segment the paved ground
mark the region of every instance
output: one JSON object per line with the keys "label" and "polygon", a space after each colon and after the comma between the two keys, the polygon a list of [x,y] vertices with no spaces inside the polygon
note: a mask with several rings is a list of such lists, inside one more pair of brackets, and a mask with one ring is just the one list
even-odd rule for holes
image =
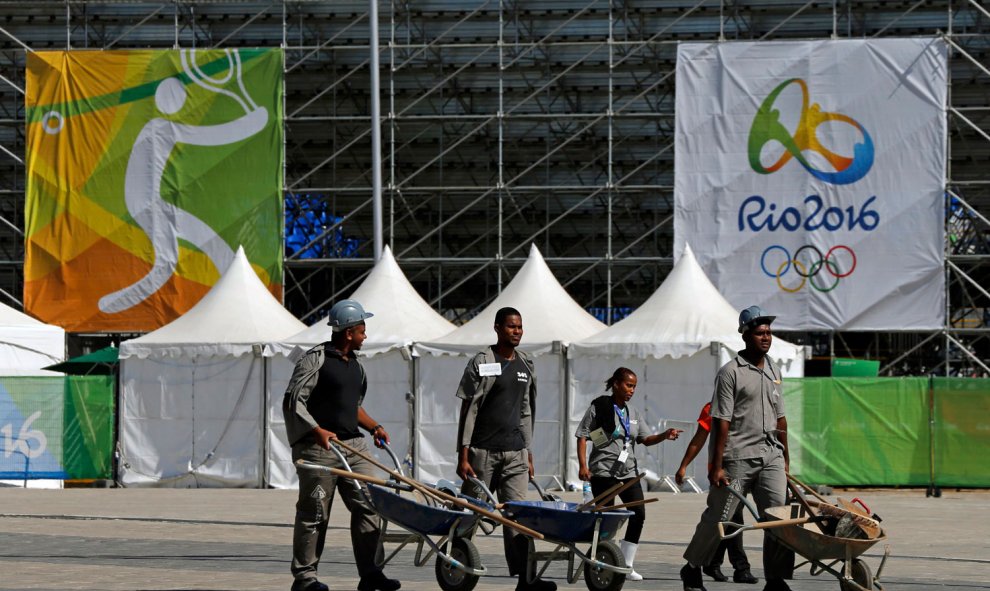
{"label": "paved ground", "polygon": [[[291,580],[288,572],[294,492],[269,490],[24,489],[0,487],[0,589],[99,590],[288,590]],[[945,492],[941,499],[926,499],[923,490],[839,492],[845,497],[862,496],[884,520],[892,553],[882,575],[888,589],[971,591],[990,588],[990,492]],[[681,590],[677,572],[682,563],[680,557],[703,507],[703,495],[663,495],[660,502],[649,505],[647,525],[637,565],[647,581],[626,584],[626,589]],[[345,525],[346,511],[340,506],[334,508],[327,548],[321,566],[321,578],[336,590],[355,590],[357,581]],[[491,575],[482,578],[478,590],[513,589],[516,580],[508,577],[501,554],[500,536],[479,539],[479,549]],[[385,571],[403,581],[403,589],[422,590],[437,589],[432,566],[413,568],[411,551],[403,551]],[[838,590],[835,578],[812,577],[804,566],[790,586],[796,591]],[[583,580],[569,587],[564,580],[565,566],[553,565],[548,573],[562,588],[585,589]],[[751,562],[760,565],[760,536],[752,533],[745,539]],[[743,591],[740,585],[707,583],[711,591]],[[874,571],[879,564],[880,547],[865,555]],[[576,492],[563,495],[576,501]]]}

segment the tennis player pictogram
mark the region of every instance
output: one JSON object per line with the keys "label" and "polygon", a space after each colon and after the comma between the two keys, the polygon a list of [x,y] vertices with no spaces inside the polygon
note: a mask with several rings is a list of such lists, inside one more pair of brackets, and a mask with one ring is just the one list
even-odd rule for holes
{"label": "tennis player pictogram", "polygon": [[[127,210],[151,241],[154,259],[152,267],[144,277],[129,286],[101,297],[97,305],[104,313],[116,313],[132,308],[159,290],[174,273],[179,257],[179,238],[187,241],[203,252],[222,273],[233,260],[234,251],[210,226],[194,215],[164,200],[161,193],[162,177],[176,145],[221,146],[244,140],[260,132],[268,124],[269,112],[252,101],[245,88],[242,77],[240,56],[237,50],[226,50],[228,68],[224,78],[210,78],[196,63],[194,50],[182,50],[180,55],[185,76],[198,86],[236,101],[244,111],[244,115],[232,121],[214,125],[190,125],[164,117],[157,117],[148,121],[137,136],[126,167],[124,190]],[[177,115],[186,103],[187,89],[178,77],[170,77],[160,82],[155,93],[155,103],[158,110],[166,116]],[[225,88],[232,80],[236,82],[236,91]]]}

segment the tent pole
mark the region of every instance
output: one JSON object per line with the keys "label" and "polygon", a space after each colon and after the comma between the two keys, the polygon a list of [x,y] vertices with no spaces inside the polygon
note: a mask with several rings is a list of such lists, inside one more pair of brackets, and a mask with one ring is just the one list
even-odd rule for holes
{"label": "tent pole", "polygon": [[269,460],[269,455],[270,451],[269,444],[270,420],[269,415],[270,400],[269,367],[269,359],[265,357],[261,357],[262,369],[262,435],[261,457],[260,484],[262,489],[267,489],[270,483]]}

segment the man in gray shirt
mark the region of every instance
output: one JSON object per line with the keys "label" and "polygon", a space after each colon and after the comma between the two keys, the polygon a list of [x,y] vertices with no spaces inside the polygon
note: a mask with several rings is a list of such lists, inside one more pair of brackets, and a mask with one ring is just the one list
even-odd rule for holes
{"label": "man in gray shirt", "polygon": [[[743,336],[745,349],[721,368],[716,378],[711,412],[713,421],[711,433],[712,462],[709,471],[710,488],[706,509],[684,556],[687,562],[680,572],[685,591],[705,591],[700,567],[708,564],[718,546],[717,522],[729,520],[740,501],[727,490],[730,486],[744,494],[751,493],[762,516],[767,508],[785,504],[786,474],[788,470],[787,427],[781,390],[781,373],[767,355],[772,342],[771,324],[775,317],[768,315],[758,306],[752,306],[740,312],[739,331]],[[785,579],[792,578],[794,563],[794,554],[778,543],[772,533],[765,532],[763,558],[766,580],[765,591],[789,591]]]}
{"label": "man in gray shirt", "polygon": [[[476,354],[466,366],[456,396],[462,400],[457,439],[457,473],[464,481],[463,492],[478,497],[481,493],[467,480],[474,476],[496,493],[501,502],[525,499],[529,480],[535,474],[531,445],[536,404],[536,379],[534,363],[518,348],[523,332],[521,314],[514,308],[506,307],[497,311],[494,324],[497,340],[496,344]],[[537,578],[530,583],[527,579],[527,559],[532,541],[509,528],[503,528],[504,548],[510,575],[519,574],[517,591],[554,591],[557,584]]]}

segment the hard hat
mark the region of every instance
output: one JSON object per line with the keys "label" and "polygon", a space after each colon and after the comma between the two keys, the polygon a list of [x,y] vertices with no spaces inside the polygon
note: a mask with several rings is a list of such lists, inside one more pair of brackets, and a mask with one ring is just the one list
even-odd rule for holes
{"label": "hard hat", "polygon": [[753,305],[743,310],[739,316],[739,323],[738,332],[742,334],[754,326],[761,324],[771,324],[777,316],[769,315],[758,305]]}
{"label": "hard hat", "polygon": [[331,326],[334,332],[338,332],[361,323],[366,319],[372,317],[373,314],[365,311],[359,302],[348,299],[339,301],[333,305],[330,311],[328,325]]}

